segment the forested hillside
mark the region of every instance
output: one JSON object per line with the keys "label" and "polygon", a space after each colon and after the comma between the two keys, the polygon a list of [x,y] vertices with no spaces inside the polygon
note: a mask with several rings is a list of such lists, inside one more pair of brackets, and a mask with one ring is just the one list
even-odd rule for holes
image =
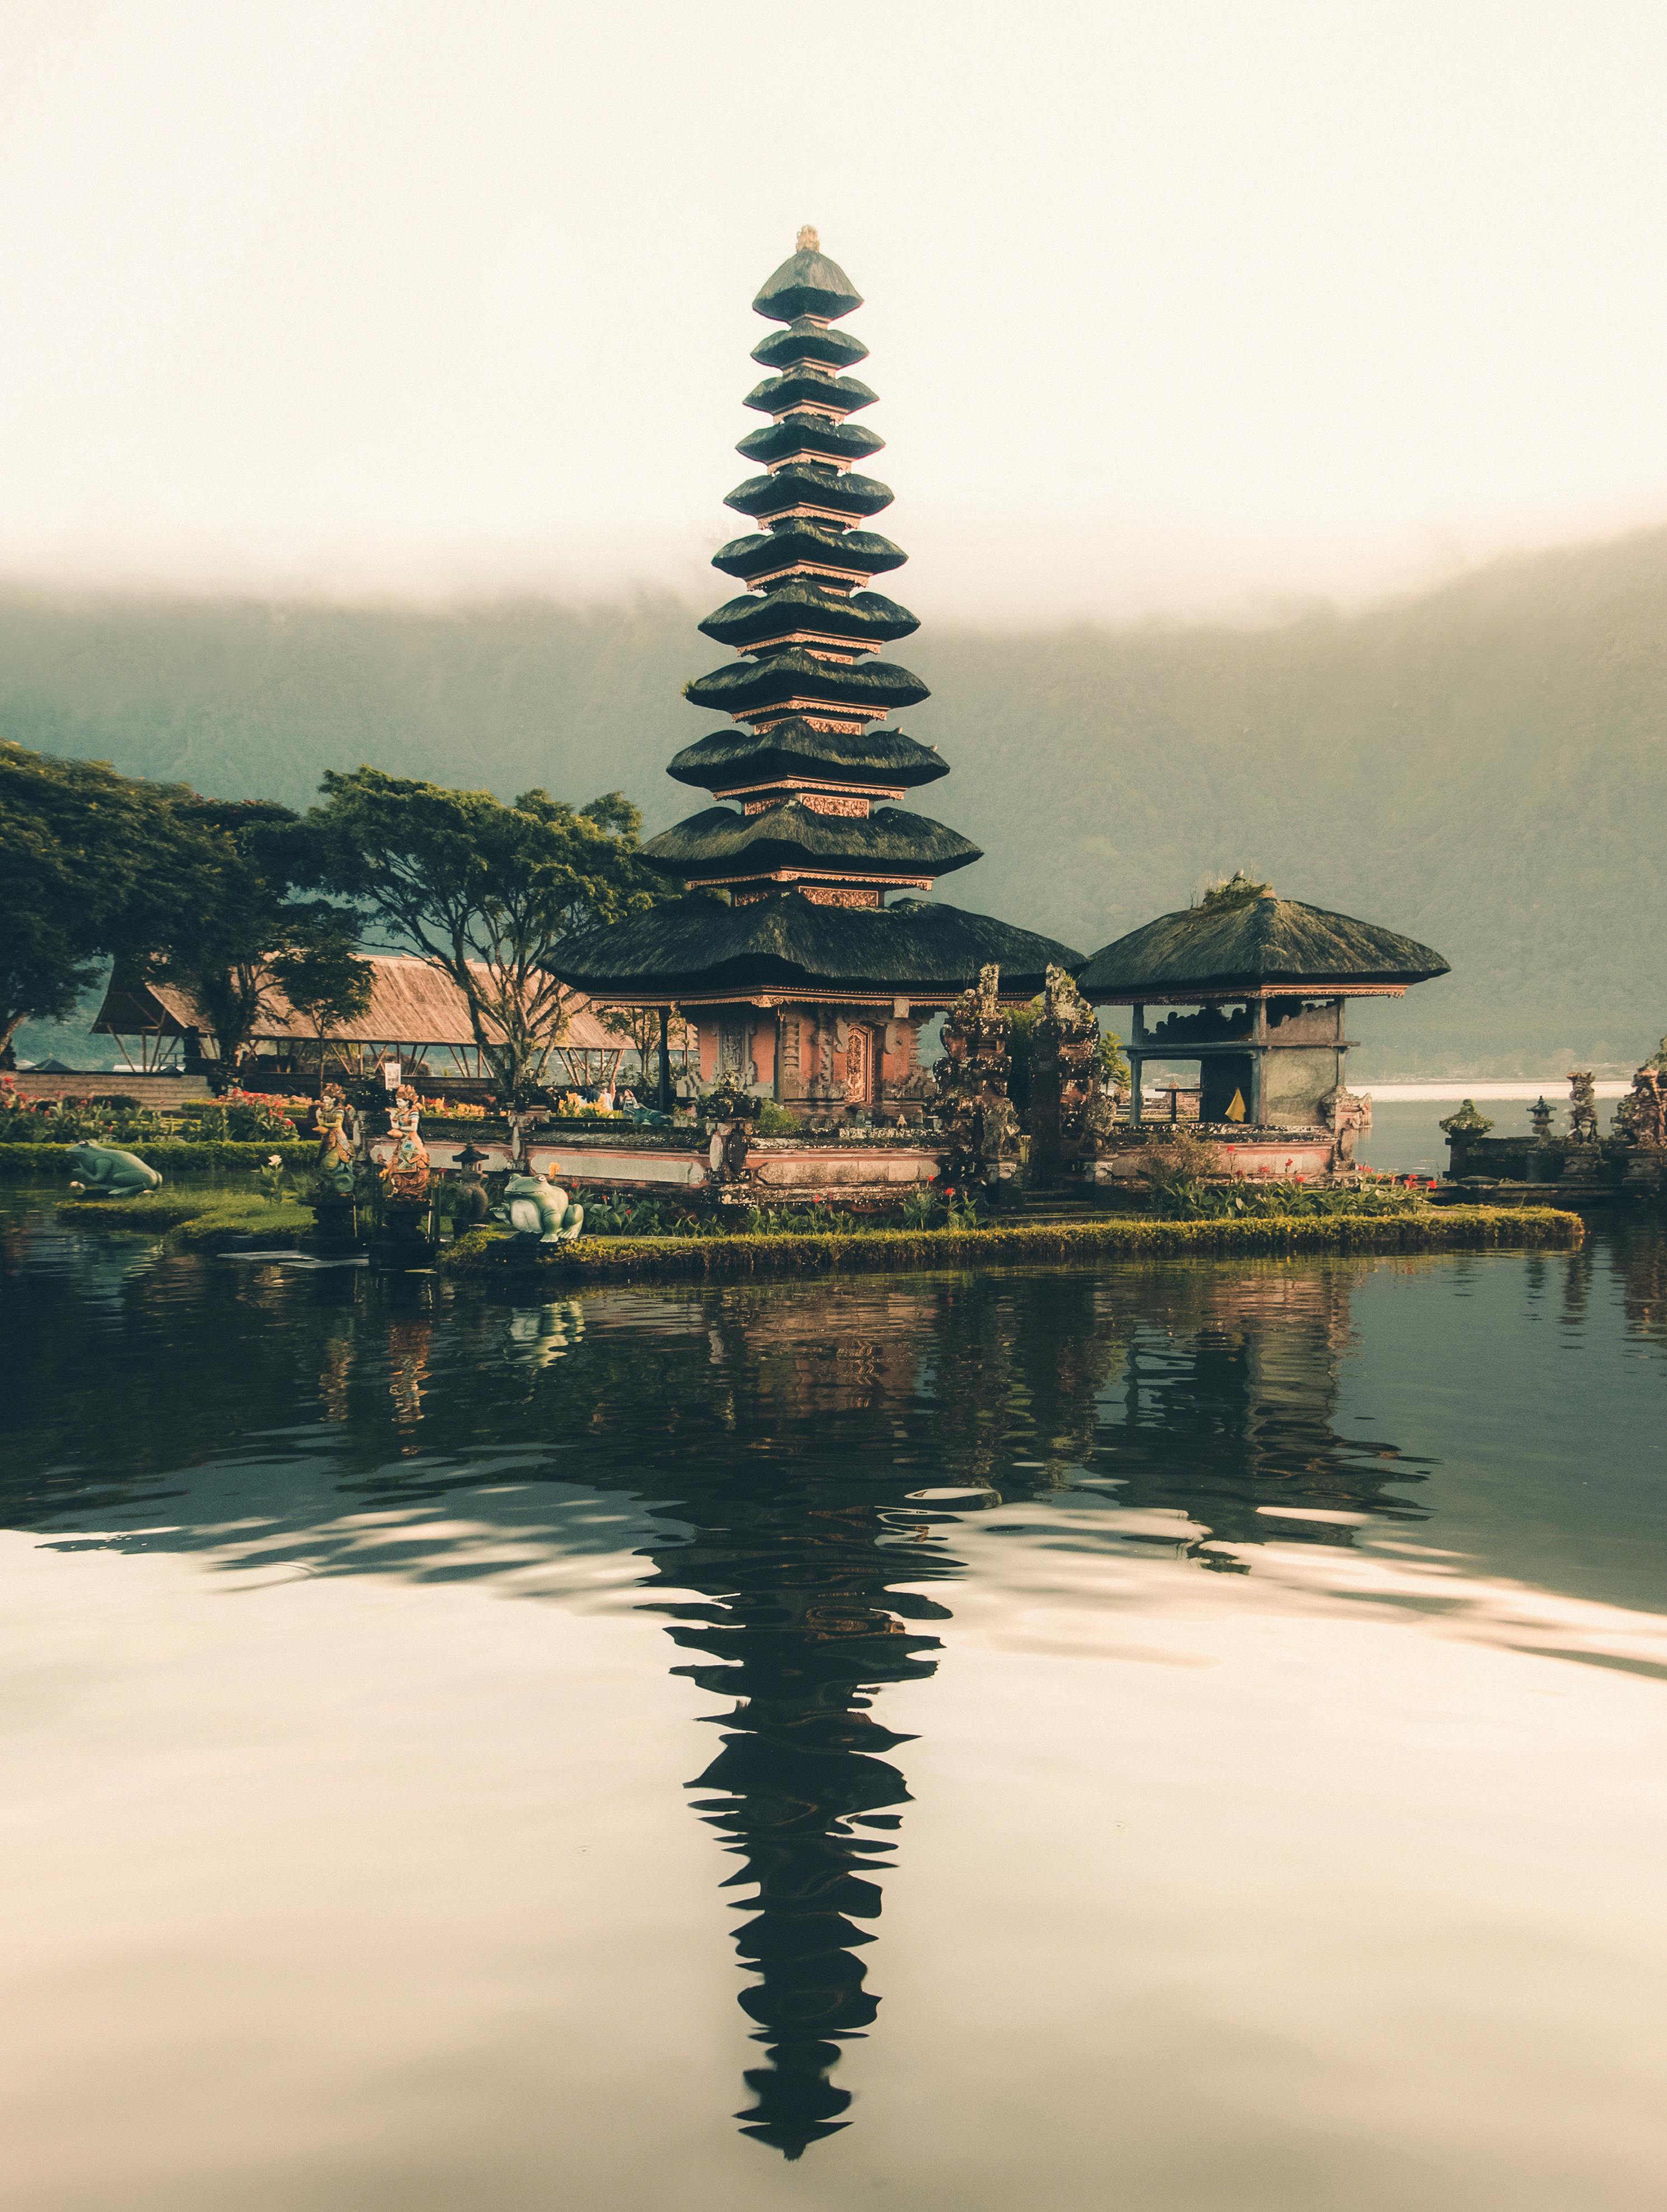
{"label": "forested hillside", "polygon": [[[930,810],[985,846],[989,858],[942,885],[944,896],[1092,948],[1187,899],[1206,877],[1244,865],[1290,895],[1366,916],[1437,945],[1456,974],[1357,1019],[1363,1073],[1546,1071],[1565,1060],[1631,1066],[1667,1025],[1667,531],[1495,566],[1439,591],[1350,617],[1317,612],[1273,629],[1158,626],[1001,634],[928,625],[904,655],[935,690],[905,726],[940,746],[956,773],[930,793]],[[700,610],[663,599],[583,610],[538,601],[441,610],[146,601],[50,602],[15,595],[0,601],[0,731],[32,747],[106,758],[125,771],[185,780],[215,795],[306,800],[325,766],[374,765],[508,793],[536,783],[576,801],[615,787],[640,800],[654,829],[698,803],[663,777],[670,751],[710,726],[680,701],[680,684],[721,658],[691,627]]]}

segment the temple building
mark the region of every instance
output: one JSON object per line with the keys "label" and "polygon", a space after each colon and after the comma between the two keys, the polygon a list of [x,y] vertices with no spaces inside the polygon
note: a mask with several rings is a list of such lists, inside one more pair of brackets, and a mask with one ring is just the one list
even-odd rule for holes
{"label": "temple building", "polygon": [[1223,1141],[1231,1170],[1313,1176],[1348,1165],[1354,1132],[1370,1118],[1366,1101],[1352,1099],[1344,1079],[1344,1015],[1350,998],[1402,996],[1408,987],[1448,972],[1448,962],[1429,947],[1384,928],[1275,895],[1270,888],[1238,876],[1189,908],[1160,917],[1101,949],[1079,970],[1078,985],[1090,1003],[1132,1007],[1127,1052],[1132,1072],[1131,1121],[1141,1121],[1143,1066],[1196,1061],[1199,1071],[1198,1121]]}
{"label": "temple building", "polygon": [[669,774],[709,795],[711,803],[644,846],[645,856],[684,887],[681,899],[572,942],[559,972],[598,1002],[681,1010],[698,1033],[702,1080],[727,1082],[809,1113],[881,1108],[921,1089],[918,1031],[992,963],[1000,963],[1003,1000],[1023,1004],[1042,988],[1048,963],[1074,967],[1082,956],[1040,935],[922,897],[940,877],[982,856],[966,837],[901,803],[948,773],[946,761],[888,720],[928,696],[927,686],[884,651],[919,626],[909,610],[867,586],[907,556],[867,526],[893,498],[888,487],[859,471],[884,441],[855,417],[877,395],[849,372],[867,355],[862,342],[834,326],[862,301],[808,228],[752,304],[776,328],[752,351],[767,374],[745,402],[768,421],[741,441],[738,451],[758,468],[726,501],[756,526],[720,550],[713,564],[744,587],[698,627],[735,657],[685,687],[691,703],[730,719],[674,757]]}

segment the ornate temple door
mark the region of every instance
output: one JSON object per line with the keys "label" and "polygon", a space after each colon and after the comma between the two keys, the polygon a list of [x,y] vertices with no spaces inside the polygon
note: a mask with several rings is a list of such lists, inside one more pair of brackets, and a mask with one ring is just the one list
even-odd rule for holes
{"label": "ornate temple door", "polygon": [[845,1058],[844,1096],[847,1105],[868,1107],[873,1103],[874,1074],[874,1032],[868,1027],[853,1023],[849,1029]]}

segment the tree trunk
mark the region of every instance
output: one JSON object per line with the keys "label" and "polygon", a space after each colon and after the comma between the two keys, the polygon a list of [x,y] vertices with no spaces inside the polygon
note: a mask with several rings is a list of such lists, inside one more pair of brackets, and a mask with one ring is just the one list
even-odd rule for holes
{"label": "tree trunk", "polygon": [[12,1069],[15,1067],[15,1036],[25,1018],[24,1013],[9,1014],[0,1012],[0,1069]]}

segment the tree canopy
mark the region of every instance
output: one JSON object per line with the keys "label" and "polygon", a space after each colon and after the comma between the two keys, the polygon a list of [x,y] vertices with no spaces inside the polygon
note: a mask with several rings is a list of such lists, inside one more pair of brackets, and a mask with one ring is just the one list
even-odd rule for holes
{"label": "tree canopy", "polygon": [[211,902],[221,858],[206,830],[181,810],[195,796],[181,786],[150,783],[121,775],[102,762],[60,759],[0,739],[0,1057],[9,1057],[11,1038],[21,1020],[65,1016],[94,976],[101,958],[155,950],[178,927],[181,914]]}
{"label": "tree canopy", "polygon": [[490,793],[461,791],[364,768],[324,775],[323,800],[305,820],[319,841],[322,882],[360,903],[372,921],[452,980],[465,997],[475,1041],[505,1103],[520,1103],[536,1085],[566,1020],[563,991],[550,966],[557,947],[569,934],[642,910],[666,895],[662,881],[638,857],[640,813],[617,792],[577,810],[536,788],[506,804]]}

